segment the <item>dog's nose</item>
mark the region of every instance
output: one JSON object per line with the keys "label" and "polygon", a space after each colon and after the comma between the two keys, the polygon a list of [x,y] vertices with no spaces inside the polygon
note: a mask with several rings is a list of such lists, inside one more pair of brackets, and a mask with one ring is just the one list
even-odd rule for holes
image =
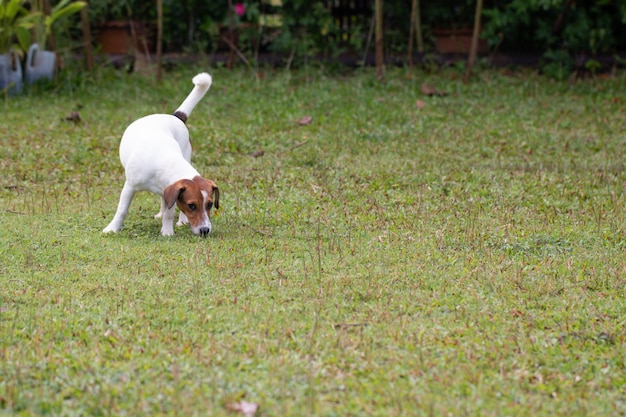
{"label": "dog's nose", "polygon": [[211,230],[211,228],[207,227],[201,227],[199,230],[200,235],[203,237],[205,237],[210,234]]}

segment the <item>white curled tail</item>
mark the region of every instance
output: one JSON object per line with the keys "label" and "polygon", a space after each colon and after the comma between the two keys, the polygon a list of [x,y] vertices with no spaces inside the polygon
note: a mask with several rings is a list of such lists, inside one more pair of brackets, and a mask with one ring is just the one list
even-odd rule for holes
{"label": "white curled tail", "polygon": [[182,103],[177,109],[174,113],[183,113],[186,119],[191,113],[194,108],[197,104],[203,97],[206,93],[210,87],[212,83],[212,77],[207,73],[200,73],[193,77],[192,81],[195,85],[193,89],[190,93]]}

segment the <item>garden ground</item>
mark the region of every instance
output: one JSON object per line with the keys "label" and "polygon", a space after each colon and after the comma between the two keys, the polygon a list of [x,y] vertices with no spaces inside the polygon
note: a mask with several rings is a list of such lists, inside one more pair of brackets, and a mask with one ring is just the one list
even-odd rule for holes
{"label": "garden ground", "polygon": [[[221,187],[221,210],[213,217],[214,234],[200,240],[182,227],[172,239],[159,236],[158,198],[147,194],[136,197],[123,231],[110,236],[100,233],[113,216],[123,181],[117,150],[120,134],[129,122],[148,113],[173,111],[191,89],[191,76],[208,68],[194,67],[168,73],[162,86],[140,75],[104,70],[63,80],[58,91],[43,88],[4,100],[0,124],[2,177],[0,192],[0,413],[21,415],[231,415],[243,401],[260,406],[255,415],[409,415],[610,416],[626,414],[624,299],[626,282],[624,196],[625,74],[573,84],[557,83],[526,72],[483,71],[466,85],[454,70],[408,77],[404,69],[389,70],[386,83],[378,83],[370,70],[334,77],[315,70],[253,72],[212,70],[214,85],[188,120],[198,170]],[[420,86],[424,82],[448,94],[441,97],[423,96]],[[65,119],[75,110],[81,115],[78,124]]]}

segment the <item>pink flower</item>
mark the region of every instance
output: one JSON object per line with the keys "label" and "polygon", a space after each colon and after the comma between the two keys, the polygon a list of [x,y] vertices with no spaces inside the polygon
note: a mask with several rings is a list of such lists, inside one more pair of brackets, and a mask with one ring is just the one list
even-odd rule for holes
{"label": "pink flower", "polygon": [[245,14],[245,7],[244,3],[238,3],[234,5],[234,10],[237,15],[242,16]]}

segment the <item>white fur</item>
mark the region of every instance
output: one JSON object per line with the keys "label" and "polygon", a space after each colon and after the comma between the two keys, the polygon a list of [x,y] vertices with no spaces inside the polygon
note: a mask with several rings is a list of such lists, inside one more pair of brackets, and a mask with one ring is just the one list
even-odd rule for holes
{"label": "white fur", "polygon": [[[170,114],[154,114],[138,119],[128,126],[122,137],[119,150],[121,163],[125,169],[126,180],[121,193],[117,210],[113,219],[103,232],[107,233],[120,231],[135,193],[142,191],[148,191],[162,196],[165,188],[181,179],[190,179],[201,175],[190,164],[192,150],[186,125],[182,120]],[[176,111],[189,115],[211,86],[212,78],[208,73],[200,73],[193,78],[194,88]],[[174,234],[173,226],[175,206],[168,208],[162,199],[161,210],[155,217],[163,219],[161,233],[165,236]],[[205,212],[201,223],[192,228],[194,234],[208,235],[212,227],[206,207],[201,207]],[[181,210],[178,225],[187,223],[187,218]]]}

